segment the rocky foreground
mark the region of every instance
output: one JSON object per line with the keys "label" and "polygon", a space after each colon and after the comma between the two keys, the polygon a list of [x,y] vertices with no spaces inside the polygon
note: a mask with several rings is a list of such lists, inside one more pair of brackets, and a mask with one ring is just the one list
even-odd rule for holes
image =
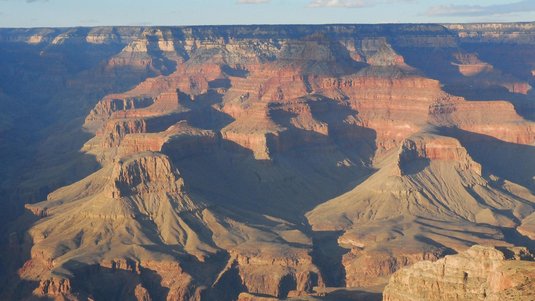
{"label": "rocky foreground", "polygon": [[529,248],[535,247],[535,105],[532,87],[535,81],[535,24],[426,25],[399,25],[120,27],[56,29],[0,29],[0,65],[7,71],[0,76],[0,99],[6,107],[0,126],[0,153],[8,159],[0,171],[5,178],[0,186],[6,205],[20,216],[5,227],[7,246],[2,248],[2,299],[51,298],[61,300],[266,300],[274,299],[351,300],[380,299],[383,286],[385,300],[502,300],[534,296]]}
{"label": "rocky foreground", "polygon": [[533,288],[535,284],[535,265],[534,256],[523,248],[508,248],[498,249],[491,247],[485,247],[476,245],[466,251],[456,255],[449,255],[435,262],[423,261],[417,263],[410,267],[402,269],[393,275],[383,293],[383,301],[420,300],[534,300],[535,292]]}

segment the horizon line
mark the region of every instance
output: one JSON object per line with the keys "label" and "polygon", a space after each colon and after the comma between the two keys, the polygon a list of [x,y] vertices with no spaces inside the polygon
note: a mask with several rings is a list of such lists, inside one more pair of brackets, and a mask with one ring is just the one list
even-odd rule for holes
{"label": "horizon line", "polygon": [[100,28],[113,27],[136,28],[143,27],[147,28],[154,27],[184,28],[199,27],[237,27],[241,26],[245,27],[254,26],[349,26],[362,25],[366,26],[381,25],[435,25],[472,24],[535,24],[535,21],[505,21],[501,22],[414,22],[416,23],[404,22],[364,23],[261,23],[239,24],[208,24],[186,25],[109,25],[83,25],[61,26],[41,26],[19,27],[0,27],[0,29],[61,29],[84,28]]}

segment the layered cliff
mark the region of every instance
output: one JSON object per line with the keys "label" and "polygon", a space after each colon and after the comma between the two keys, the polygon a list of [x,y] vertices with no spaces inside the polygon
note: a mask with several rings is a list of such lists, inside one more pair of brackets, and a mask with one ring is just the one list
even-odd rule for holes
{"label": "layered cliff", "polygon": [[[482,166],[471,158],[466,149],[455,138],[427,134],[408,137],[401,145],[399,151],[388,156],[380,164],[380,169],[354,189],[317,207],[306,215],[315,231],[343,231],[338,240],[339,244],[351,251],[343,255],[342,265],[345,272],[345,283],[350,286],[364,286],[373,285],[385,280],[395,270],[422,260],[435,260],[453,250],[463,250],[476,242],[507,246],[506,237],[496,227],[510,228],[515,226],[533,210],[533,205],[524,203],[520,195],[515,196],[489,182],[482,174]],[[500,214],[506,207],[512,215]]]}
{"label": "layered cliff", "polygon": [[464,252],[456,255],[450,255],[433,263],[428,261],[422,261],[408,268],[401,269],[392,276],[383,293],[383,300],[503,300],[531,300],[535,295],[533,287],[535,263],[532,255],[524,248],[497,249],[492,247],[485,247],[476,245]]}
{"label": "layered cliff", "polygon": [[[530,52],[534,30],[530,24],[490,25],[425,25],[230,26],[178,27],[124,27],[0,30],[0,64],[7,71],[0,76],[0,101],[7,104],[0,127],[0,142],[13,140],[22,152],[16,156],[4,146],[1,153],[15,157],[0,172],[14,175],[0,187],[21,202],[33,216],[26,215],[11,228],[10,247],[29,251],[16,256],[21,263],[2,297],[35,295],[61,299],[104,299],[112,295],[120,299],[157,300],[225,300],[265,298],[323,298],[325,286],[351,288],[343,294],[358,296],[357,289],[381,287],[396,270],[424,261],[434,261],[477,244],[505,247],[533,245],[535,130],[531,88],[535,61]],[[387,289],[386,299],[404,291],[416,294],[423,286],[415,275],[405,288]],[[478,275],[470,290],[477,291],[485,276]],[[33,120],[20,113],[26,111],[42,116]],[[514,276],[515,265],[499,281]],[[58,153],[57,145],[63,145],[70,150]],[[31,158],[24,170],[21,158]]]}
{"label": "layered cliff", "polygon": [[[209,207],[206,203],[192,200],[184,188],[183,179],[166,156],[159,153],[142,152],[125,157],[80,182],[59,190],[50,196],[48,200],[28,207],[31,211],[44,218],[29,230],[29,235],[32,242],[31,257],[19,271],[20,277],[26,280],[37,280],[41,283],[34,293],[41,296],[74,296],[82,294],[96,296],[108,293],[121,294],[122,298],[133,298],[141,289],[152,298],[159,299],[165,291],[167,299],[198,300],[202,290],[205,295],[216,294],[220,290],[232,298],[232,294],[238,294],[241,287],[256,293],[284,297],[291,291],[310,292],[314,286],[322,285],[321,276],[308,255],[310,244],[299,231],[281,223],[270,231],[268,220],[256,219],[255,224],[235,219],[223,210]],[[119,270],[132,289],[115,291],[99,278]],[[219,260],[224,260],[222,253],[229,251],[227,266],[219,266]],[[88,287],[89,283],[104,286],[95,290]],[[302,246],[291,246],[296,238]],[[215,273],[208,278],[206,273]]]}

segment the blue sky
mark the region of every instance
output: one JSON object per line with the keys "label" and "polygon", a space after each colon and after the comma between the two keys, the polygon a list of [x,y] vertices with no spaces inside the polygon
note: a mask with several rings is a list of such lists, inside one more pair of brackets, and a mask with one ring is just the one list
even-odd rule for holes
{"label": "blue sky", "polygon": [[218,24],[313,24],[336,23],[410,23],[483,22],[535,21],[535,0],[315,0],[151,0],[34,0],[0,0],[0,27],[83,26],[116,25],[195,25]]}

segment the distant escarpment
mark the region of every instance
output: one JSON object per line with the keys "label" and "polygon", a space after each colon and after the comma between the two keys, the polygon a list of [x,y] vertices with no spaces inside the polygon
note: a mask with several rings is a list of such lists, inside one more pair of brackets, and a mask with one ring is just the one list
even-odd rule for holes
{"label": "distant escarpment", "polygon": [[446,292],[448,298],[495,298],[530,295],[529,282],[521,282],[530,264],[509,259],[534,246],[535,228],[535,107],[533,103],[535,30],[532,24],[406,25],[382,25],[123,27],[0,30],[0,66],[7,71],[0,76],[0,102],[5,103],[0,124],[0,154],[7,159],[1,171],[0,197],[6,195],[21,217],[9,226],[5,276],[0,300],[35,297],[77,300],[95,299],[170,300],[264,300],[300,298],[380,298],[380,289],[390,281],[384,295],[385,300],[440,299]]}

